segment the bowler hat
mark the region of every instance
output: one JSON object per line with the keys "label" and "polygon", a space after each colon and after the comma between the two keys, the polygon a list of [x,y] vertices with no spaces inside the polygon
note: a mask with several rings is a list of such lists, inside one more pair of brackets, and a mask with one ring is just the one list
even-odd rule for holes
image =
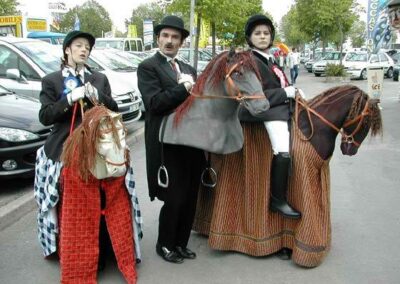
{"label": "bowler hat", "polygon": [[90,51],[91,51],[95,43],[95,38],[89,33],[74,30],[74,31],[69,32],[64,39],[63,44],[63,53],[65,53],[66,48],[70,46],[73,40],[77,38],[86,38],[89,42],[90,47]]}
{"label": "bowler hat", "polygon": [[270,46],[271,46],[275,36],[275,30],[274,26],[272,22],[269,18],[264,15],[260,14],[258,14],[251,16],[247,21],[245,27],[245,36],[246,40],[249,45],[250,46],[254,46],[253,45],[250,40],[250,37],[252,32],[257,25],[264,24],[270,27],[271,29],[271,42]]}
{"label": "bowler hat", "polygon": [[176,29],[180,31],[182,35],[183,40],[184,39],[189,36],[189,31],[184,28],[184,23],[182,19],[176,16],[170,15],[163,18],[160,24],[159,24],[154,28],[154,32],[157,36],[163,28],[171,28]]}

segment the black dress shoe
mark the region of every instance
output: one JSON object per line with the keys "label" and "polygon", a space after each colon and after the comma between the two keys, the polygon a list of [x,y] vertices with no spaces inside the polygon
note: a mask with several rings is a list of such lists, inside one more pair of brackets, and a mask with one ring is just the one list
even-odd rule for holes
{"label": "black dress shoe", "polygon": [[277,252],[276,253],[277,256],[282,260],[289,260],[291,259],[292,251],[291,249],[287,248],[283,248]]}
{"label": "black dress shoe", "polygon": [[174,263],[183,263],[183,259],[177,252],[173,251],[171,251],[165,247],[158,244],[156,246],[156,251],[158,255],[159,255],[166,261]]}
{"label": "black dress shoe", "polygon": [[176,246],[175,248],[177,253],[183,258],[190,259],[195,259],[196,257],[196,253],[187,248],[183,248],[179,246]]}

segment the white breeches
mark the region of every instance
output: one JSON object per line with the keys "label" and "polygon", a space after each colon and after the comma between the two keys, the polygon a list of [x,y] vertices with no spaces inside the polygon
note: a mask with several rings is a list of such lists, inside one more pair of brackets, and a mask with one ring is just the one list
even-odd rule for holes
{"label": "white breeches", "polygon": [[290,139],[288,127],[288,123],[284,121],[265,121],[264,124],[268,133],[270,141],[272,146],[273,154],[276,155],[281,152],[289,152],[289,141]]}

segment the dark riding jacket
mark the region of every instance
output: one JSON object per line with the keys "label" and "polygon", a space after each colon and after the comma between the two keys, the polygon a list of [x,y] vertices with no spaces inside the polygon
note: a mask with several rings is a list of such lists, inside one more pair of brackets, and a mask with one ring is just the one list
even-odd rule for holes
{"label": "dark riding jacket", "polygon": [[[281,86],[280,80],[273,70],[271,66],[275,65],[279,68],[276,62],[272,63],[259,53],[255,51],[252,51],[253,55],[258,67],[262,80],[262,85],[264,93],[270,104],[270,108],[267,112],[264,121],[288,121],[290,117],[290,109],[289,100],[290,100],[287,96],[285,90]],[[243,109],[242,108],[239,114],[240,121],[259,121],[259,119],[247,119],[252,116]]]}
{"label": "dark riding jacket", "polygon": [[[66,140],[69,134],[72,116],[73,110],[72,112],[73,107],[69,105],[66,96],[62,96],[64,89],[64,78],[61,70],[47,75],[42,80],[42,88],[40,95],[41,108],[39,112],[39,120],[44,125],[53,125],[52,131],[46,140],[44,147],[45,152],[47,157],[54,161],[59,161],[63,146],[64,141]],[[99,103],[104,105],[112,111],[118,111],[118,104],[112,99],[110,85],[107,78],[104,74],[97,72],[91,72],[90,74],[85,72],[84,83],[90,82],[93,86],[97,88],[99,99]],[[79,109],[76,111],[75,126],[79,125],[81,121],[81,115]],[[84,98],[84,102],[85,108],[90,108],[93,106],[87,98]]]}

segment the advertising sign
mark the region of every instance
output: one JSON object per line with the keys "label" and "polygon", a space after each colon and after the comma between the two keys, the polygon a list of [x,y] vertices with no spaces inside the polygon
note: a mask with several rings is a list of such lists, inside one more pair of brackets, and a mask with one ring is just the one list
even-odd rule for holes
{"label": "advertising sign", "polygon": [[26,28],[28,32],[41,31],[47,31],[47,23],[46,19],[41,19],[27,18],[26,21]]}
{"label": "advertising sign", "polygon": [[153,45],[153,21],[150,19],[145,19],[143,22],[143,34],[144,46]]}
{"label": "advertising sign", "polygon": [[381,97],[383,86],[384,73],[383,68],[369,68],[367,72],[368,84],[368,92],[369,96],[373,99],[380,99]]}

